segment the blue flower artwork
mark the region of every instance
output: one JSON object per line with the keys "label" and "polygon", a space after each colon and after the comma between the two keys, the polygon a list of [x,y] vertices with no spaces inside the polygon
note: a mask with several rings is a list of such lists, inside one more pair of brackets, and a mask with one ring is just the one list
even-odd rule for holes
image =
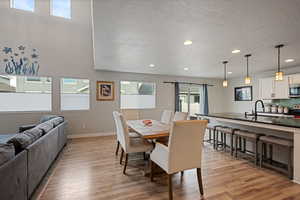
{"label": "blue flower artwork", "polygon": [[[37,50],[35,48],[28,52],[29,51],[25,52],[30,48],[27,48],[23,45],[21,45],[14,49],[10,47],[6,47],[0,48],[3,55],[3,64],[2,64],[0,59],[0,68],[4,67],[4,72],[8,74],[21,75],[29,75],[33,76],[38,75],[39,68],[40,68],[38,60],[39,56]],[[2,57],[1,53],[0,55]]]}

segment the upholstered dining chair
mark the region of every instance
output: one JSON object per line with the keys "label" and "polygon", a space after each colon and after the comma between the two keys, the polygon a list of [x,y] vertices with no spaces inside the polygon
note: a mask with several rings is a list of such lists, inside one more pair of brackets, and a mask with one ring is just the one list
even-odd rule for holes
{"label": "upholstered dining chair", "polygon": [[153,172],[154,164],[156,164],[165,171],[166,171],[168,175],[169,191],[169,199],[172,200],[173,199],[172,188],[172,175],[178,172],[181,172],[185,170],[192,169],[196,168],[200,194],[203,195],[203,188],[201,171],[202,149],[204,133],[207,125],[207,120],[188,120],[184,121],[174,121],[171,127],[168,146],[162,144],[157,142],[155,147],[150,156],[150,160],[151,172],[150,177],[153,182]]}
{"label": "upholstered dining chair", "polygon": [[187,120],[188,116],[188,113],[186,112],[175,112],[174,116],[173,121],[178,121]]}
{"label": "upholstered dining chair", "polygon": [[161,123],[167,124],[171,124],[170,123],[172,120],[173,111],[168,110],[164,110],[161,117]]}
{"label": "upholstered dining chair", "polygon": [[121,113],[115,112],[114,111],[114,116],[117,128],[117,137],[122,149],[120,161],[120,164],[122,164],[123,156],[124,152],[125,154],[125,162],[123,172],[125,175],[128,161],[128,155],[132,153],[144,153],[152,150],[153,148],[153,144],[152,144],[146,140],[140,137],[138,138],[134,137],[130,137],[127,124],[126,125],[126,121]]}
{"label": "upholstered dining chair", "polygon": [[[117,135],[116,133],[117,137],[117,146],[115,154],[117,156],[119,151],[120,145],[120,138],[118,134],[119,130],[118,132],[117,120],[116,122],[117,113],[118,114],[120,113],[116,111],[113,112],[113,116],[115,123],[116,131]],[[131,131],[133,130],[129,130],[129,137],[134,138],[140,137],[137,133],[133,132]]]}

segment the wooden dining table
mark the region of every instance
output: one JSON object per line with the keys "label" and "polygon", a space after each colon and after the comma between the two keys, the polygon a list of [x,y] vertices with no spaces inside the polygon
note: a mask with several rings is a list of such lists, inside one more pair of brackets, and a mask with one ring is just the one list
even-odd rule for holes
{"label": "wooden dining table", "polygon": [[158,139],[166,137],[170,136],[169,135],[170,124],[165,124],[160,122],[156,120],[151,120],[152,124],[150,125],[146,125],[142,122],[145,120],[128,120],[127,123],[128,127],[145,139]]}

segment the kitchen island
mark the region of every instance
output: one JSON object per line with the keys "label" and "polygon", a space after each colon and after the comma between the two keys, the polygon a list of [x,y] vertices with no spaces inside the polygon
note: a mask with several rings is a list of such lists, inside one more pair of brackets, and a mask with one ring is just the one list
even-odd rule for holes
{"label": "kitchen island", "polygon": [[199,118],[203,117],[215,120],[219,122],[230,123],[254,127],[274,130],[279,131],[288,132],[293,134],[294,148],[293,158],[294,162],[294,177],[293,181],[300,184],[300,156],[299,158],[300,150],[300,119],[289,118],[281,117],[270,117],[256,116],[258,117],[250,116],[245,116],[244,114],[236,113],[216,113],[214,114],[203,115],[201,114],[196,114]]}

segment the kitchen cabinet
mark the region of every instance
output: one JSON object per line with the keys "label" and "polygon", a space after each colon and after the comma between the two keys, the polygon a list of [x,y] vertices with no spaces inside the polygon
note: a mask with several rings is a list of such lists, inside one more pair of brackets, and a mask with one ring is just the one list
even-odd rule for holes
{"label": "kitchen cabinet", "polygon": [[260,79],[259,82],[259,90],[260,98],[265,100],[276,99],[288,99],[289,97],[289,77],[285,76],[283,81],[276,81],[273,77]]}
{"label": "kitchen cabinet", "polygon": [[292,84],[300,84],[300,74],[292,74],[294,75],[290,75],[288,76],[289,80],[289,84],[291,85]]}
{"label": "kitchen cabinet", "polygon": [[274,92],[273,82],[273,78],[263,78],[265,79],[260,79],[259,82],[259,87],[260,99],[265,99],[265,100],[269,99],[273,99],[275,97]]}

